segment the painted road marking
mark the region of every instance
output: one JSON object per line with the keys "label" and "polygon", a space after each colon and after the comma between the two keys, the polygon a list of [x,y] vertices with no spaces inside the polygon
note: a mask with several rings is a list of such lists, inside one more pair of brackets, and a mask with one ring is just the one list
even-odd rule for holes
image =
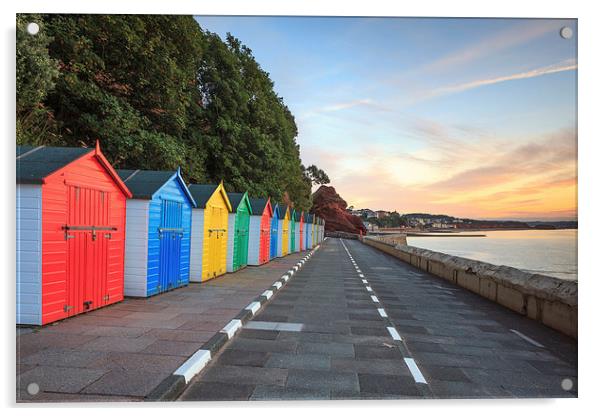
{"label": "painted road marking", "polygon": [[270,299],[272,297],[273,293],[271,290],[267,290],[262,293],[262,296],[264,296],[268,299]]}
{"label": "painted road marking", "polygon": [[542,348],[545,348],[544,345],[543,345],[529,337],[516,330],[512,329],[510,329],[510,332],[512,332],[521,338],[535,346]]}
{"label": "painted road marking", "polygon": [[253,316],[254,315],[255,315],[260,308],[261,306],[260,302],[254,301],[245,308],[246,310],[250,310]]}
{"label": "painted road marking", "polygon": [[362,279],[362,283],[367,284],[368,284],[368,281],[364,279]]}
{"label": "painted road marking", "polygon": [[364,278],[365,276],[361,273],[359,273],[359,277]]}
{"label": "painted road marking", "polygon": [[378,308],[378,311],[381,317],[385,318],[389,317],[388,316],[386,312],[385,309],[381,308]]}
{"label": "painted road marking", "polygon": [[241,320],[237,319],[233,319],[219,332],[226,333],[229,339],[231,339],[234,335],[238,329],[242,327],[242,323]]}
{"label": "painted road marking", "polygon": [[428,384],[426,380],[417,365],[414,359],[405,357],[404,360],[410,371],[415,380],[416,383],[419,383]]}
{"label": "painted road marking", "polygon": [[373,294],[371,297],[373,302],[375,303],[379,303],[379,299],[375,296]]}
{"label": "painted road marking", "polygon": [[387,329],[389,332],[392,338],[395,340],[401,341],[402,340],[399,334],[395,328],[393,327],[387,327]]}
{"label": "painted road marking", "polygon": [[287,283],[290,277],[287,273],[286,275],[284,275],[283,274],[282,279],[284,279]]}
{"label": "painted road marking", "polygon": [[366,286],[366,290],[369,292],[373,292],[372,288],[370,286]]}
{"label": "painted road marking", "polygon": [[279,322],[257,321],[249,321],[245,326],[246,329],[265,330],[281,331],[298,332],[302,330],[304,325],[300,323],[283,323]]}
{"label": "painted road marking", "polygon": [[279,290],[282,286],[282,283],[280,281],[276,281],[273,285],[274,286]]}

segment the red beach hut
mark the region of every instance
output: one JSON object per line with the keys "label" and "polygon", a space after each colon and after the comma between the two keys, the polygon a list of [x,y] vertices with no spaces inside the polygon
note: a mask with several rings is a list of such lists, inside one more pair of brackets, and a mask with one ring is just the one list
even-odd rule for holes
{"label": "red beach hut", "polygon": [[124,266],[126,199],[131,197],[131,193],[104,156],[97,143],[96,148],[43,147],[17,146],[16,160],[17,202],[17,324],[42,325],[124,300]]}
{"label": "red beach hut", "polygon": [[248,255],[248,265],[260,265],[266,263],[270,260],[270,228],[273,212],[270,198],[250,198],[250,203],[252,210],[252,214],[250,217]]}

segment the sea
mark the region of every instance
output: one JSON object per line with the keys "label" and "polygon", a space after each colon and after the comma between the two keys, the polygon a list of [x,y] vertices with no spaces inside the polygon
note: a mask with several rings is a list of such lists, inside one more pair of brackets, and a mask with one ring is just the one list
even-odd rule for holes
{"label": "sea", "polygon": [[577,241],[578,231],[574,229],[563,229],[561,230],[508,230],[461,232],[457,234],[485,234],[485,237],[460,237],[442,236],[414,237],[410,235],[407,239],[409,245],[453,255],[486,262],[498,265],[505,265],[531,272],[547,275],[569,280],[577,280]]}

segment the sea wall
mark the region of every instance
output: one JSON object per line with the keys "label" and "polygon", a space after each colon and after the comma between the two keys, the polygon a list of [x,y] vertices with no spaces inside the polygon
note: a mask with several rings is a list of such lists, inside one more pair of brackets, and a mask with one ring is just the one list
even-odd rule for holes
{"label": "sea wall", "polygon": [[576,281],[570,281],[548,276],[526,272],[509,266],[499,266],[479,261],[449,255],[393,242],[384,237],[367,237],[362,238],[363,243],[378,249],[416,267],[475,293],[576,339],[577,335],[578,299],[578,285]]}

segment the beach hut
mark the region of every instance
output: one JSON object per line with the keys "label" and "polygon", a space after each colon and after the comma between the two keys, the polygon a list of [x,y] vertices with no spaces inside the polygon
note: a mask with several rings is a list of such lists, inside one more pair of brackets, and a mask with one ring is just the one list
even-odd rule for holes
{"label": "beach hut", "polygon": [[250,217],[252,210],[247,192],[242,193],[227,193],[232,207],[232,212],[228,216],[227,270],[227,272],[234,272],[247,266],[248,258],[249,233]]}
{"label": "beach hut", "polygon": [[313,214],[307,213],[305,219],[305,244],[306,250],[310,250],[313,248],[312,241],[312,236],[313,218]]}
{"label": "beach hut", "polygon": [[132,194],[102,153],[97,142],[95,148],[49,147],[16,146],[16,324],[42,325],[121,301],[124,295],[124,237],[126,217],[126,200]]}
{"label": "beach hut", "polygon": [[191,211],[195,204],[179,171],[124,170],[116,171],[132,193],[133,199],[127,200],[124,292],[126,296],[147,297],[189,284]]}
{"label": "beach hut", "polygon": [[287,255],[289,251],[290,241],[290,236],[289,232],[290,228],[290,213],[289,206],[280,206],[280,216],[278,224],[278,254],[277,252],[278,257],[282,257]]}
{"label": "beach hut", "polygon": [[294,223],[294,231],[291,235],[291,252],[298,252],[301,250],[300,247],[300,218],[302,215],[302,211],[295,210],[293,219]]}
{"label": "beach hut", "polygon": [[266,263],[270,260],[270,227],[273,215],[273,212],[270,198],[250,198],[250,202],[252,213],[250,218],[249,233],[248,265],[260,265]]}
{"label": "beach hut", "polygon": [[270,259],[277,257],[278,253],[278,244],[279,240],[278,235],[279,227],[280,211],[280,207],[277,202],[273,207],[273,215],[271,219],[270,230]]}
{"label": "beach hut", "polygon": [[298,225],[299,235],[299,247],[300,251],[304,251],[306,249],[305,240],[305,218],[306,214],[302,211],[299,215],[299,221]]}
{"label": "beach hut", "polygon": [[188,188],[195,201],[196,206],[192,211],[190,280],[194,282],[203,282],[226,273],[227,246],[228,234],[228,214],[233,210],[222,182],[218,184],[190,184]]}
{"label": "beach hut", "polygon": [[291,209],[290,214],[289,240],[289,248],[288,252],[291,253],[297,251],[295,242],[297,237],[298,239],[296,224],[297,211],[295,209]]}

